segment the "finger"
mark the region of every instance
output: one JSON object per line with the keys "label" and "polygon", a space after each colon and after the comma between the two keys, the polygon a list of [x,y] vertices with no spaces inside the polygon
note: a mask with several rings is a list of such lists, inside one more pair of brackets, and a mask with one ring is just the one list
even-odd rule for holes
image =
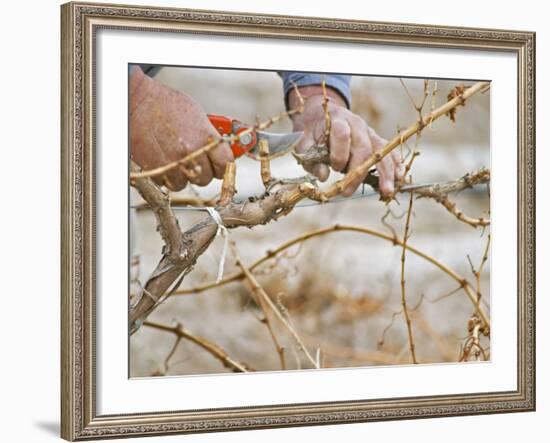
{"label": "finger", "polygon": [[164,185],[168,188],[173,191],[178,191],[182,189],[186,186],[187,182],[186,176],[180,173],[177,167],[163,174]]}
{"label": "finger", "polygon": [[[350,151],[350,159],[348,165],[348,169],[350,172],[359,166],[371,156],[372,152],[372,147],[371,142],[366,132],[366,129],[360,124],[354,124],[352,127],[352,141]],[[344,190],[342,193],[343,196],[347,197],[353,194],[357,188],[362,184],[369,171],[365,171],[364,173],[357,176],[353,180]]]}
{"label": "finger", "polygon": [[336,118],[331,121],[329,141],[330,153],[330,162],[333,169],[337,171],[342,171],[348,163],[350,155],[351,135],[351,129],[347,120],[341,118],[337,119]]}
{"label": "finger", "polygon": [[199,186],[205,186],[212,181],[213,175],[212,167],[208,158],[205,154],[202,154],[190,162],[186,165],[186,169],[193,172],[187,174],[187,179],[192,183]]}
{"label": "finger", "polygon": [[[159,185],[164,186],[173,191],[178,191],[184,188],[187,183],[187,179],[185,175],[181,173],[178,166],[160,175],[152,176],[153,180]],[[159,163],[159,166],[168,164],[169,162],[165,155],[163,151],[157,149],[156,154],[157,156],[155,160]]]}
{"label": "finger", "polygon": [[174,171],[169,171],[162,175],[156,177],[155,180],[158,184],[165,186],[172,191],[178,191],[182,189],[186,186],[187,182],[186,178],[183,174],[179,173],[174,173]]}
{"label": "finger", "polygon": [[[164,185],[169,189],[173,191],[178,191],[184,188],[187,184],[188,179],[184,173],[182,173],[182,169],[179,164],[162,175],[162,180]],[[161,151],[161,156],[163,164],[169,163],[169,160],[164,152],[165,151]]]}
{"label": "finger", "polygon": [[404,165],[401,156],[398,151],[394,149],[391,153],[392,159],[394,164],[395,180],[396,183],[400,183],[403,179],[404,171]]}
{"label": "finger", "polygon": [[184,188],[187,183],[187,179],[185,175],[178,171],[178,167],[175,168],[162,174],[154,176],[152,178],[154,182],[161,186],[165,186],[172,191],[178,191]]}
{"label": "finger", "polygon": [[[132,150],[132,156],[137,163],[145,170],[154,169],[158,167],[165,166],[173,161],[162,148],[159,139],[159,135],[157,132],[157,127],[148,124],[144,113],[137,111],[133,117],[130,137],[130,141]],[[187,183],[187,179],[177,166],[163,174],[154,176],[152,178],[154,182],[161,186],[165,186],[172,191],[178,191],[184,188]]]}
{"label": "finger", "polygon": [[[151,169],[168,164],[170,162],[165,153],[160,147],[155,131],[154,130],[149,133],[141,137],[141,143],[147,144],[148,148],[143,150],[145,154],[145,164],[150,166]],[[187,178],[178,170],[178,166],[161,175],[153,176],[153,180],[159,185],[163,185],[173,191],[178,191],[184,188],[187,183]]]}
{"label": "finger", "polygon": [[234,157],[232,151],[230,147],[227,143],[221,143],[215,147],[208,152],[208,158],[210,162],[214,177],[220,179],[224,177],[225,168],[227,163],[233,161]]}
{"label": "finger", "polygon": [[[395,167],[393,159],[391,155],[387,155],[376,165],[379,173],[379,188],[382,195],[387,197],[393,194],[395,187]],[[376,132],[369,128],[369,133],[373,148],[374,151],[381,150],[387,143],[388,141],[379,136]]]}

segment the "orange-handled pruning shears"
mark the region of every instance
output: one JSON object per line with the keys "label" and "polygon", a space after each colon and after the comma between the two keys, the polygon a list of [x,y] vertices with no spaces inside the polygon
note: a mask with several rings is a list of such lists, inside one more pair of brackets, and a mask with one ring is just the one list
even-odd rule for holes
{"label": "orange-handled pruning shears", "polygon": [[[269,148],[270,156],[276,156],[281,155],[291,150],[296,144],[302,133],[301,131],[289,133],[272,133],[256,130],[252,130],[242,135],[240,139],[231,144],[231,147],[234,157],[237,158],[247,153],[258,155],[259,151],[258,149],[260,140],[267,140]],[[232,118],[220,115],[211,114],[207,115],[211,123],[222,136],[238,135],[242,133],[253,126]]]}

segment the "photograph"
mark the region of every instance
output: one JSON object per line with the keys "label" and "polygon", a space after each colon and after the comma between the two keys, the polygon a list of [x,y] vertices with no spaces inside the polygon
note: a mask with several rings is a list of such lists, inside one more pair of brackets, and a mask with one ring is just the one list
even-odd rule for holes
{"label": "photograph", "polygon": [[491,361],[491,83],[488,79],[399,77],[346,73],[231,69],[208,66],[168,66],[143,63],[128,64],[128,320],[129,378],[244,373],[262,371],[303,371],[398,365],[486,364]]}

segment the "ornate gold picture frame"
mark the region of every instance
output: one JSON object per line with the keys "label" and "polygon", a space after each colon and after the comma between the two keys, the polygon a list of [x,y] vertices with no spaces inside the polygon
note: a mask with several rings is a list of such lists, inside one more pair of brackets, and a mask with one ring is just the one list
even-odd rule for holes
{"label": "ornate gold picture frame", "polygon": [[[62,113],[61,117],[62,153],[62,296],[61,435],[68,440],[205,432],[435,417],[527,411],[535,410],[535,34],[530,32],[481,29],[268,15],[82,3],[68,3],[61,7],[62,27]],[[96,192],[99,177],[96,159],[97,130],[96,126],[98,77],[96,72],[97,34],[101,30],[112,30],[123,33],[150,33],[218,36],[226,38],[250,38],[275,39],[286,42],[309,41],[321,44],[350,44],[447,50],[461,49],[511,54],[517,61],[517,138],[517,289],[513,295],[517,303],[517,323],[509,326],[517,328],[516,371],[517,389],[458,393],[450,395],[430,395],[274,404],[259,404],[234,407],[210,407],[179,410],[169,408],[147,412],[128,410],[111,414],[98,414],[97,327],[97,251],[108,246],[100,243],[96,228],[96,217],[99,204]]]}

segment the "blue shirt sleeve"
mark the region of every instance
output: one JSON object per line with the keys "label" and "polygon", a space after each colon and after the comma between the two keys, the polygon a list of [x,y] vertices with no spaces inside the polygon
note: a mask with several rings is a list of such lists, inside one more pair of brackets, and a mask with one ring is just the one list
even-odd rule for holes
{"label": "blue shirt sleeve", "polygon": [[139,65],[145,74],[150,77],[154,77],[162,68],[162,66],[160,65],[140,64]]}
{"label": "blue shirt sleeve", "polygon": [[[351,106],[351,75],[329,74],[301,73],[302,72],[278,72],[283,81],[283,87],[285,99],[285,103],[288,107],[287,97],[294,84],[298,86],[302,86],[321,85],[324,78],[326,86],[333,88],[338,91],[345,101],[348,108]],[[163,66],[155,65],[140,64],[141,67],[147,76],[154,77]]]}
{"label": "blue shirt sleeve", "polygon": [[349,109],[351,105],[351,75],[329,74],[302,73],[300,72],[278,72],[283,81],[283,87],[285,98],[285,102],[288,108],[288,103],[287,99],[289,91],[293,88],[293,84],[300,86],[322,85],[323,77],[326,85],[338,91],[345,101]]}

